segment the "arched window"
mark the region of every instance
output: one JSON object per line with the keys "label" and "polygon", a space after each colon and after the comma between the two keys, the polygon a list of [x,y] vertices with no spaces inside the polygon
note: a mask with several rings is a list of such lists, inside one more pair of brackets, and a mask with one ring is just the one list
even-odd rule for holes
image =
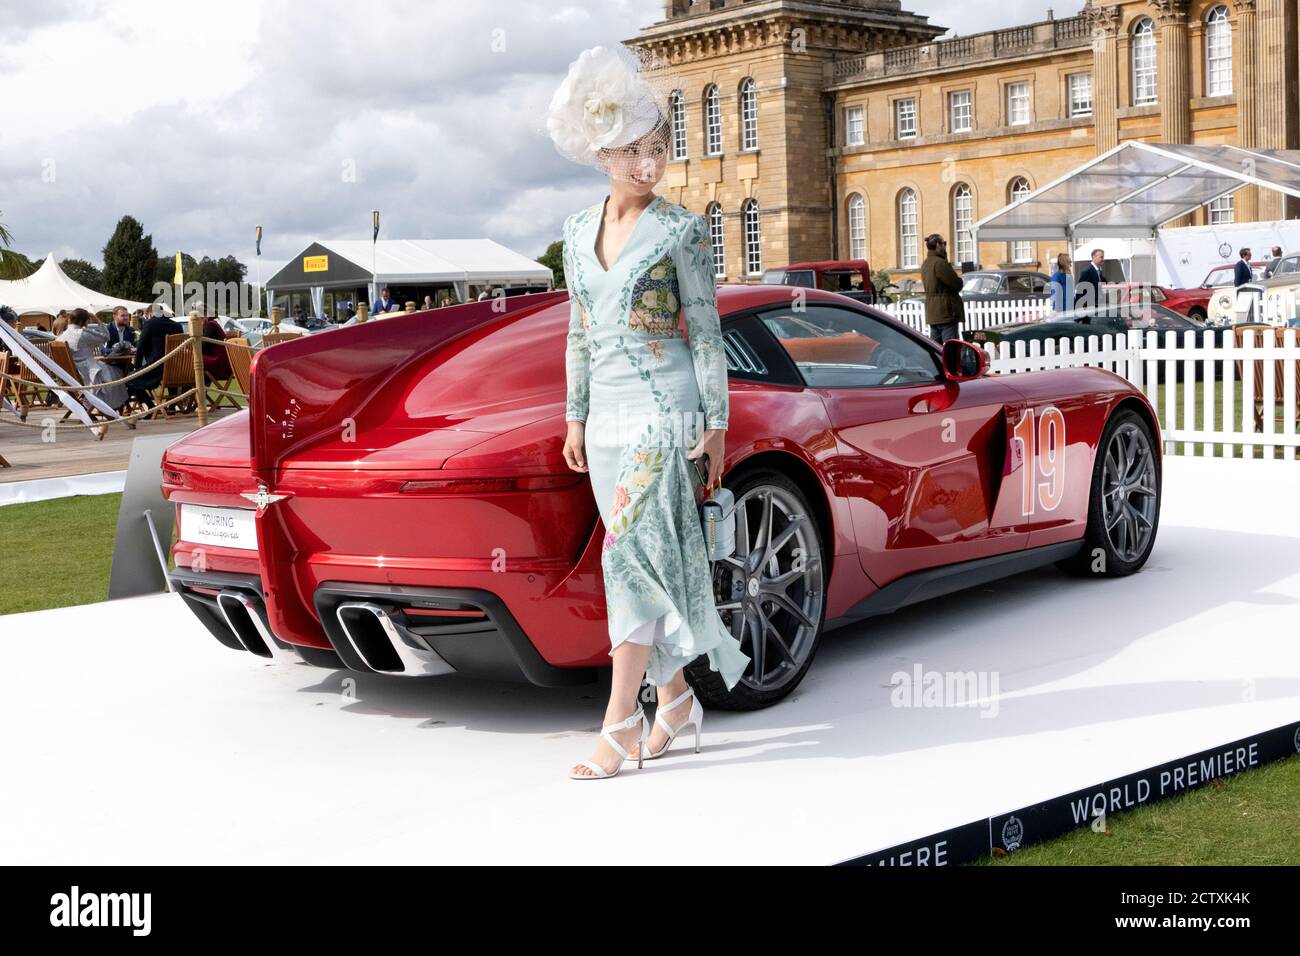
{"label": "arched window", "polygon": [[719,155],[722,151],[722,133],[720,103],[720,95],[717,86],[712,84],[706,88],[704,97],[705,143],[705,155]]}
{"label": "arched window", "polygon": [[1157,102],[1157,59],[1155,30],[1153,21],[1149,18],[1142,18],[1133,26],[1131,47],[1133,92],[1132,99],[1134,105],[1151,104]]}
{"label": "arched window", "polygon": [[[1010,261],[1018,263],[1032,261],[1032,245],[1031,241],[1018,240],[1010,243],[1009,252]],[[1027,196],[1031,191],[1030,183],[1023,177],[1017,176],[1011,180],[1008,186],[1008,202],[1015,202]]]}
{"label": "arched window", "polygon": [[865,259],[867,255],[867,240],[865,206],[865,201],[862,195],[855,193],[848,198],[848,225],[850,258],[857,259]]}
{"label": "arched window", "polygon": [[746,150],[753,150],[758,148],[758,128],[756,84],[752,78],[746,78],[741,84],[739,94],[741,126],[741,149]]}
{"label": "arched window", "polygon": [[687,158],[686,118],[684,96],[680,90],[673,90],[670,100],[672,132],[672,159],[678,160]]}
{"label": "arched window", "polygon": [[761,240],[759,208],[757,201],[751,198],[745,201],[742,207],[746,271],[750,275],[762,274]]}
{"label": "arched window", "polygon": [[917,195],[912,188],[904,188],[898,195],[899,267],[905,269],[914,269],[919,267],[918,224]]}
{"label": "arched window", "polygon": [[1210,10],[1206,18],[1205,37],[1206,61],[1206,95],[1211,97],[1232,94],[1232,30],[1227,6],[1219,5]]}
{"label": "arched window", "polygon": [[974,244],[971,230],[974,220],[973,194],[969,185],[963,182],[956,185],[952,191],[952,223],[953,245],[957,264],[974,261]]}
{"label": "arched window", "polygon": [[717,278],[722,278],[726,275],[725,264],[725,247],[723,214],[720,204],[715,202],[708,207],[707,212],[711,249]]}

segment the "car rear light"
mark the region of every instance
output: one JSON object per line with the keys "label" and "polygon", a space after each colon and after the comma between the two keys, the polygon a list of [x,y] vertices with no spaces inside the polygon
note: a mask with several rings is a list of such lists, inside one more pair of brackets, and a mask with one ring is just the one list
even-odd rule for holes
{"label": "car rear light", "polygon": [[169,468],[162,468],[162,475],[163,481],[169,484],[184,486],[186,482],[185,473]]}
{"label": "car rear light", "polygon": [[401,493],[462,495],[471,494],[553,490],[573,485],[584,479],[582,474],[572,475],[533,476],[512,478],[492,478],[486,477],[446,478],[406,481],[400,488]]}

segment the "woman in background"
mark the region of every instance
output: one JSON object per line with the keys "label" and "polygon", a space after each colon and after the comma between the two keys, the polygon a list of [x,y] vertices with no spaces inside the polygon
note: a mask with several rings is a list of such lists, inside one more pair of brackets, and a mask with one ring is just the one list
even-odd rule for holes
{"label": "woman in background", "polygon": [[[122,378],[122,373],[116,368],[98,360],[97,356],[108,341],[108,332],[106,327],[93,319],[87,310],[78,307],[67,314],[68,327],[58,338],[67,344],[83,383],[88,385],[115,382]],[[127,404],[127,386],[118,384],[96,389],[92,392],[111,408],[120,409]]]}
{"label": "woman in background", "polygon": [[1074,283],[1072,273],[1072,264],[1068,253],[1062,252],[1056,258],[1055,270],[1051,276],[1053,308],[1055,312],[1063,312],[1073,308],[1074,294]]}

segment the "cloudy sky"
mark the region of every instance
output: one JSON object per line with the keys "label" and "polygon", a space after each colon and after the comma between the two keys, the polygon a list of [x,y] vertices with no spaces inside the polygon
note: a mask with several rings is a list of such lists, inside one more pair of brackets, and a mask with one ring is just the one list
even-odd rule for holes
{"label": "cloudy sky", "polygon": [[[14,235],[14,247],[30,256],[80,257],[101,265],[101,249],[122,213],[139,218],[164,256],[180,248],[196,256],[235,254],[253,270],[253,226],[264,225],[263,277],[315,238],[366,238],[373,207],[383,211],[382,238],[488,237],[533,257],[544,251],[568,213],[605,195],[600,174],[561,160],[543,131],[542,114],[569,61],[583,48],[625,38],[662,17],[663,0],[224,0],[218,5],[146,0],[0,0],[0,218]],[[961,34],[1043,18],[1047,4],[1041,0],[1003,0],[990,15],[987,4],[905,0],[904,5]],[[1071,15],[1082,2],[1061,2],[1057,15]]]}

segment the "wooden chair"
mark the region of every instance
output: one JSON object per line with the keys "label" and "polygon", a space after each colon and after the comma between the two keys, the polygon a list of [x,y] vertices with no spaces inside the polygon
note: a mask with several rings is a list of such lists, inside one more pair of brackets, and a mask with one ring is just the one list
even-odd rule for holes
{"label": "wooden chair", "polygon": [[248,346],[248,340],[244,338],[233,338],[227,340],[227,351],[234,378],[240,390],[247,398],[251,393],[250,379],[251,375],[252,351],[237,346]]}
{"label": "wooden chair", "polygon": [[[157,406],[148,418],[156,418],[160,412],[165,417],[171,417],[173,411],[162,404],[170,387],[185,391],[195,387],[192,346],[181,350],[170,356],[163,366],[163,374],[159,385],[153,390],[152,397]],[[188,342],[189,336],[184,333],[173,333],[166,336],[165,353],[169,353],[183,343]],[[177,406],[178,414],[187,414],[198,406],[192,398]]]}
{"label": "wooden chair", "polygon": [[[1254,343],[1261,346],[1268,344],[1268,336],[1272,334],[1275,345],[1280,348],[1284,345],[1286,328],[1265,324],[1240,325],[1234,328],[1235,345],[1239,348],[1244,347],[1247,335],[1251,336]],[[1255,359],[1253,363],[1254,393],[1254,412],[1255,428],[1257,432],[1263,432],[1264,402],[1264,359]],[[1280,358],[1273,361],[1274,391],[1274,401],[1279,406],[1283,404],[1284,396],[1286,362]],[[1300,361],[1295,361],[1294,368],[1297,415],[1300,415]],[[1237,381],[1243,381],[1243,358],[1235,361]],[[1300,342],[1300,329],[1295,334]]]}
{"label": "wooden chair", "polygon": [[302,333],[290,332],[268,332],[261,337],[261,347],[264,348],[271,346],[300,337]]}
{"label": "wooden chair", "polygon": [[[14,402],[18,407],[18,418],[27,421],[27,409],[39,407],[52,407],[60,403],[57,398],[52,402],[47,401],[55,394],[52,389],[36,376],[29,363],[18,361],[18,377],[23,379],[14,388]],[[56,365],[73,376],[73,381],[82,384],[81,376],[77,371],[77,365],[73,361],[72,352],[68,351],[68,342],[32,342],[36,350],[54,360]]]}
{"label": "wooden chair", "polygon": [[230,395],[221,393],[232,391],[234,384],[233,364],[231,360],[231,354],[234,350],[223,344],[231,370],[231,374],[222,379],[218,378],[205,370],[205,385],[220,390],[209,402],[209,410],[215,411],[223,407],[241,408],[238,402]]}

